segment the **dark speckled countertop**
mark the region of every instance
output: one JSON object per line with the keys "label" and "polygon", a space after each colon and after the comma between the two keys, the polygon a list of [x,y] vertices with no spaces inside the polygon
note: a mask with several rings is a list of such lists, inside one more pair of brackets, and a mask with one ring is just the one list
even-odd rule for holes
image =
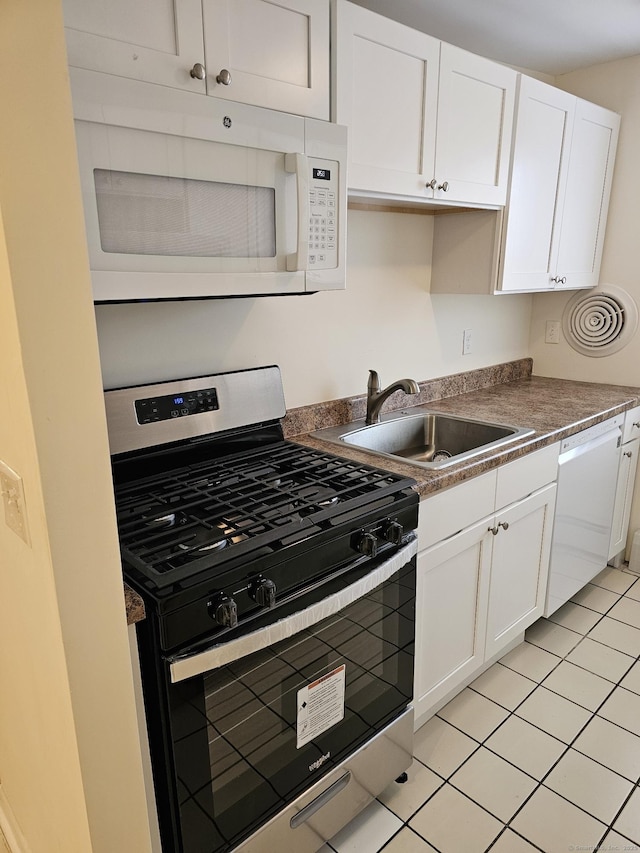
{"label": "dark speckled countertop", "polygon": [[[532,360],[520,360],[419,383],[420,394],[410,398],[400,393],[395,394],[385,403],[384,411],[405,410],[411,405],[427,405],[434,411],[531,428],[534,433],[497,451],[489,451],[465,461],[434,471],[353,448],[313,438],[309,433],[327,427],[350,423],[364,417],[366,405],[365,395],[289,410],[283,422],[285,438],[416,479],[416,490],[423,496],[454,485],[550,444],[640,404],[640,388],[539,377],[532,374]],[[127,615],[129,625],[144,618],[144,604],[138,595],[125,584]]]}
{"label": "dark speckled countertop", "polygon": [[[400,394],[393,395],[383,410],[397,409],[408,410],[411,404],[422,406],[426,403],[434,411],[534,429],[535,433],[501,448],[437,470],[431,470],[350,447],[326,442],[311,436],[311,431],[351,421],[340,419],[346,411],[357,412],[351,420],[364,417],[364,396],[336,402],[335,409],[337,420],[330,424],[328,404],[322,405],[319,419],[313,422],[313,407],[292,411],[285,420],[286,438],[414,478],[417,482],[416,490],[423,496],[456,484],[557,441],[616,415],[640,403],[640,388],[539,377],[531,374],[532,363],[529,358],[508,364],[420,383],[421,394],[412,399]],[[444,395],[439,397],[434,394],[443,391]]]}

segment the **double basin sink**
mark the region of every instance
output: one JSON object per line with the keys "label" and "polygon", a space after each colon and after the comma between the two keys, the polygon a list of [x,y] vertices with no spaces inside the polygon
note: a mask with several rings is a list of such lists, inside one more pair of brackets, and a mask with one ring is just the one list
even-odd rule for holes
{"label": "double basin sink", "polygon": [[406,461],[428,469],[439,469],[462,461],[490,450],[496,450],[509,443],[533,434],[533,429],[466,418],[434,412],[417,407],[409,411],[397,411],[383,417],[380,422],[368,425],[363,420],[314,432],[314,437],[339,444],[348,445],[382,456]]}

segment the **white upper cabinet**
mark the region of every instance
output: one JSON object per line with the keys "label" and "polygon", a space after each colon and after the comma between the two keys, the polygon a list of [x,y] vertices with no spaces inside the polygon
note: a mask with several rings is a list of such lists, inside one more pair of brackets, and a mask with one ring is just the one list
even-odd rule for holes
{"label": "white upper cabinet", "polygon": [[296,114],[329,120],[330,24],[328,0],[214,0],[203,0],[205,53],[207,68],[207,90],[210,95]]}
{"label": "white upper cabinet", "polygon": [[532,78],[523,76],[521,80],[516,122],[511,180],[504,235],[504,247],[499,290],[519,292],[594,287],[598,280],[619,123],[618,115]]}
{"label": "white upper cabinet", "polygon": [[329,120],[329,0],[147,0],[64,0],[69,65],[208,94],[217,97],[325,120]]}
{"label": "white upper cabinet", "polygon": [[558,245],[556,268],[556,278],[560,279],[559,286],[570,289],[595,287],[598,283],[620,121],[619,115],[592,103],[577,99],[566,189]]}
{"label": "white upper cabinet", "polygon": [[569,155],[575,110],[575,96],[529,77],[521,76],[515,132],[512,171],[504,241],[501,289],[524,291],[553,287],[557,255],[557,240],[554,246],[554,232],[558,234],[569,164]]}
{"label": "white upper cabinet", "polygon": [[72,66],[204,93],[205,81],[189,74],[196,63],[204,64],[204,55],[201,0],[64,0],[63,4],[69,64]]}
{"label": "white upper cabinet", "polygon": [[434,194],[424,186],[432,177],[435,149],[438,73],[440,44],[438,40],[347,2],[339,2],[335,4],[333,48],[333,120],[349,127],[349,187],[356,190],[426,197]]}
{"label": "white upper cabinet", "polygon": [[513,70],[445,43],[441,47],[434,176],[437,181],[434,198],[484,205],[503,205],[506,199],[517,74]]}
{"label": "white upper cabinet", "polygon": [[435,221],[431,291],[445,293],[509,293],[580,289],[594,287],[598,284],[620,120],[619,115],[533,78],[522,76],[520,80],[507,204],[504,212],[478,211],[439,217]]}
{"label": "white upper cabinet", "polygon": [[350,128],[350,161],[349,184],[352,195],[386,196],[480,205],[504,205],[506,191],[516,77],[515,71],[454,47],[343,0],[336,0],[333,24],[333,120]]}

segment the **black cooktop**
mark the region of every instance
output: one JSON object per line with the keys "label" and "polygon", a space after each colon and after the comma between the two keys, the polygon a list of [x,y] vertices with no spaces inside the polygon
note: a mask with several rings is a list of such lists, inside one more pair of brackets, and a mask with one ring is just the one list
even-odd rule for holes
{"label": "black cooktop", "polygon": [[301,542],[323,529],[357,519],[372,509],[394,501],[394,496],[414,484],[410,479],[287,441],[282,441],[267,446],[212,460],[205,460],[116,486],[117,517],[123,561],[160,587],[241,558],[245,560]]}

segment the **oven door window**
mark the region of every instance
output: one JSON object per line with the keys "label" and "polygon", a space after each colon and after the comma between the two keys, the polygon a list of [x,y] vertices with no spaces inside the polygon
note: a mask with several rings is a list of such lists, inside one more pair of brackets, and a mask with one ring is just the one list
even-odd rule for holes
{"label": "oven door window", "polygon": [[174,760],[184,853],[213,853],[231,848],[403,712],[412,697],[414,640],[415,558],[385,583],[336,614],[286,640],[213,671],[169,686]]}

